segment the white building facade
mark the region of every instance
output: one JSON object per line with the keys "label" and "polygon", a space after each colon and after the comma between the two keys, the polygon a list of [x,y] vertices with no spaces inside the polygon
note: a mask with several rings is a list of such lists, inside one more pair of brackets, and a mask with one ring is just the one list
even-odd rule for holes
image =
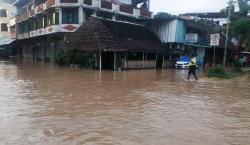
{"label": "white building facade", "polygon": [[1,2],[0,9],[0,46],[2,45],[6,45],[12,42],[13,40],[11,38],[10,31],[10,27],[9,23],[12,18],[16,16],[16,8],[10,4],[9,3]]}

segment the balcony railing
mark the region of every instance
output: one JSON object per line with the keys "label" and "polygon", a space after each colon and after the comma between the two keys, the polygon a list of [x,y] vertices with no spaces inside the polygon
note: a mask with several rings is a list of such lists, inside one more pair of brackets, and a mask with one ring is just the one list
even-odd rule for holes
{"label": "balcony railing", "polygon": [[29,17],[36,15],[35,14],[35,10],[33,9],[32,8],[29,12]]}
{"label": "balcony railing", "polygon": [[42,12],[44,9],[44,4],[43,3],[41,4],[36,7],[37,13]]}
{"label": "balcony railing", "polygon": [[88,5],[92,5],[92,0],[84,0],[84,4]]}
{"label": "balcony railing", "polygon": [[47,8],[49,8],[55,5],[55,0],[47,0],[46,4],[47,2]]}
{"label": "balcony railing", "polygon": [[129,13],[129,14],[133,14],[133,6],[131,5],[122,4],[124,5],[120,5],[120,12]]}
{"label": "balcony railing", "polygon": [[153,14],[149,11],[144,9],[140,9],[140,15],[146,17],[151,17],[152,15]]}
{"label": "balcony railing", "polygon": [[112,2],[102,0],[101,3],[101,8],[109,9],[112,10]]}
{"label": "balcony railing", "polygon": [[78,3],[78,0],[60,0],[61,3]]}

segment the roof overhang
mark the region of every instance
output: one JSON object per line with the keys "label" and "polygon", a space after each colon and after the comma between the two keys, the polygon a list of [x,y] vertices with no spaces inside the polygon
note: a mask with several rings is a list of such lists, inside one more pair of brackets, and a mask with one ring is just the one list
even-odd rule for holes
{"label": "roof overhang", "polygon": [[11,44],[14,40],[15,42],[15,39],[12,39],[8,37],[0,37],[0,46],[7,45]]}

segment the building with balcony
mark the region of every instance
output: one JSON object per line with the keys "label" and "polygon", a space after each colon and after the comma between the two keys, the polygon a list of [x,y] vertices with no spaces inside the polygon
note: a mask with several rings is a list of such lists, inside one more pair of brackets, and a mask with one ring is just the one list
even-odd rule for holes
{"label": "building with balcony", "polygon": [[180,17],[184,19],[196,21],[200,21],[204,23],[209,23],[215,25],[222,26],[226,26],[227,24],[227,16],[225,15],[223,15],[219,12],[207,12],[205,13],[189,13],[181,14]]}
{"label": "building with balcony", "polygon": [[149,0],[17,0],[12,4],[17,7],[17,12],[19,15],[16,20],[17,34],[17,38],[21,45],[23,52],[23,57],[36,60],[40,60],[50,62],[54,62],[55,57],[62,47],[65,41],[65,36],[69,33],[73,33],[77,31],[89,18],[93,16],[101,18],[109,19],[115,21],[124,21],[132,23],[137,23],[138,20],[151,18],[151,13],[149,10]]}
{"label": "building with balcony", "polygon": [[9,22],[14,16],[15,18],[16,12],[16,8],[9,3],[5,2],[1,2],[0,9],[0,48],[2,45],[2,47],[9,44],[13,41],[15,40],[13,39],[12,39],[10,34],[11,28],[9,24]]}

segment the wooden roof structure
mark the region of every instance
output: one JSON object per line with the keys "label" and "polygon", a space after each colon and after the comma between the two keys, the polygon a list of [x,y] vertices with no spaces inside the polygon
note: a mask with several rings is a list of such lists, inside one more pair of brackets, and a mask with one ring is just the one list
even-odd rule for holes
{"label": "wooden roof structure", "polygon": [[98,50],[107,51],[117,51],[117,52],[121,51],[128,52],[154,52],[163,53],[164,49],[162,44],[159,38],[151,31],[146,27],[142,25],[134,24],[125,22],[115,21],[94,17],[90,17],[76,32],[67,34],[67,40],[72,46],[76,47],[81,50],[88,51],[100,51]]}

